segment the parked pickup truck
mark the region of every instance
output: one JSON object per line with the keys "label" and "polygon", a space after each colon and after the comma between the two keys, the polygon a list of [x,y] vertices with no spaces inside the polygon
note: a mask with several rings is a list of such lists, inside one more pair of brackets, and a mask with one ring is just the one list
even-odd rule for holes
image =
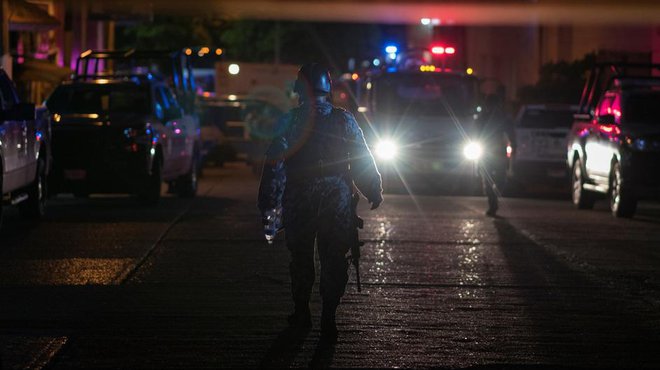
{"label": "parked pickup truck", "polygon": [[633,217],[639,199],[660,199],[660,172],[657,167],[660,162],[660,78],[653,75],[652,70],[660,70],[660,65],[622,64],[598,64],[585,87],[579,113],[575,118],[568,140],[567,163],[572,175],[572,199],[575,206],[582,209],[594,207],[595,200],[608,197],[612,214],[616,217]]}
{"label": "parked pickup truck", "polygon": [[0,224],[2,220],[2,209],[5,204],[17,205],[21,214],[27,218],[38,219],[44,215],[47,192],[47,178],[50,166],[50,120],[45,108],[35,109],[34,104],[20,102],[14,86],[6,73],[0,69],[0,185],[3,201],[0,205]]}

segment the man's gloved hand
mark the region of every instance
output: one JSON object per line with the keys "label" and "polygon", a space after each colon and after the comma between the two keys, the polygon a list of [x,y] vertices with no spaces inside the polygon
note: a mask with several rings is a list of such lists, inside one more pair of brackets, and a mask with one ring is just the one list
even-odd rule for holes
{"label": "man's gloved hand", "polygon": [[369,201],[371,205],[371,208],[369,209],[373,210],[377,209],[383,201],[383,199],[382,195],[379,194],[377,198],[375,199],[370,199]]}

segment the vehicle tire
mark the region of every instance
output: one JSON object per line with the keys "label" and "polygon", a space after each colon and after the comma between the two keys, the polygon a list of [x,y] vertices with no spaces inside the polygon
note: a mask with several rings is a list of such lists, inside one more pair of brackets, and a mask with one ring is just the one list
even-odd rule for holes
{"label": "vehicle tire", "polygon": [[612,167],[610,185],[610,206],[613,216],[620,218],[629,218],[633,216],[636,210],[637,204],[637,200],[629,181],[624,177],[619,163],[616,161]]}
{"label": "vehicle tire", "polygon": [[26,218],[37,220],[41,218],[45,215],[46,203],[48,191],[47,190],[47,179],[45,159],[41,155],[37,162],[37,171],[35,180],[27,189],[28,199],[18,204],[19,211],[22,216]]}
{"label": "vehicle tire", "polygon": [[595,195],[584,188],[584,177],[582,174],[582,168],[580,159],[576,159],[573,164],[571,182],[572,180],[572,201],[574,205],[577,209],[593,209],[595,202]]}
{"label": "vehicle tire", "polygon": [[[0,158],[0,198],[4,195],[3,192],[3,172],[2,165],[1,167],[2,158]],[[0,200],[0,228],[2,227],[3,211],[4,206],[3,208],[2,200]]]}
{"label": "vehicle tire", "polygon": [[198,179],[203,177],[204,173],[204,159],[200,152],[196,150],[195,153],[196,153],[194,159],[193,157],[193,161],[196,163],[197,169],[196,168],[197,173],[197,177]]}
{"label": "vehicle tire", "polygon": [[178,196],[186,198],[191,198],[195,196],[197,192],[198,182],[198,178],[197,161],[193,159],[190,166],[189,172],[184,175],[180,176],[176,181],[176,191]]}
{"label": "vehicle tire", "polygon": [[146,205],[154,205],[158,203],[160,199],[161,195],[162,173],[162,164],[161,160],[157,156],[154,160],[152,164],[152,170],[145,181],[142,191],[138,195],[139,199]]}

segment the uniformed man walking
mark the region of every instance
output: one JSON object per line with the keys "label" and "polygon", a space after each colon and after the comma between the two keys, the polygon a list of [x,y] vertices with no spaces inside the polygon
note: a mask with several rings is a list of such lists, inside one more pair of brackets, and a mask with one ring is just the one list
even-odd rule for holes
{"label": "uniformed man walking", "polygon": [[482,182],[483,189],[488,201],[488,207],[486,215],[495,217],[499,206],[498,198],[500,195],[500,189],[505,181],[508,162],[506,151],[507,143],[512,145],[511,141],[513,136],[510,132],[510,121],[504,109],[503,93],[487,95],[484,115],[479,122],[480,136],[480,140],[485,147],[485,153],[484,158],[480,164],[479,172]]}
{"label": "uniformed man walking", "polygon": [[290,265],[291,287],[295,309],[288,319],[290,326],[297,328],[310,328],[311,324],[309,301],[315,277],[314,246],[316,240],[321,267],[320,276],[320,292],[322,299],[321,338],[335,343],[337,338],[335,314],[348,280],[348,262],[346,257],[351,243],[351,230],[354,226],[351,202],[354,186],[365,196],[371,205],[371,209],[376,209],[382,202],[382,182],[374,160],[367,146],[362,132],[352,114],[342,109],[334,107],[328,100],[331,92],[331,78],[328,70],[316,62],[301,66],[294,88],[299,97],[300,105],[283,116],[276,130],[276,136],[267,151],[259,191],[258,206],[263,213],[281,205],[287,245],[291,255]]}

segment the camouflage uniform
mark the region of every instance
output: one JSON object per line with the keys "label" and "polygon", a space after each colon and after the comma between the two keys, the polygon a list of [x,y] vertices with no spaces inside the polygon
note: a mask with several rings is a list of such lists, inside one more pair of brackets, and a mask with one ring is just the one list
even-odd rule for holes
{"label": "camouflage uniform", "polygon": [[258,206],[263,211],[281,204],[283,208],[283,222],[286,233],[287,246],[291,255],[290,269],[293,299],[297,309],[308,304],[315,277],[314,258],[314,242],[316,239],[321,266],[320,292],[324,303],[337,304],[344,293],[348,277],[348,264],[346,255],[350,247],[351,215],[351,198],[354,182],[359,190],[370,201],[382,201],[381,178],[363,135],[353,115],[326,102],[305,102],[285,115],[280,121],[276,137],[267,152],[259,192]]}

